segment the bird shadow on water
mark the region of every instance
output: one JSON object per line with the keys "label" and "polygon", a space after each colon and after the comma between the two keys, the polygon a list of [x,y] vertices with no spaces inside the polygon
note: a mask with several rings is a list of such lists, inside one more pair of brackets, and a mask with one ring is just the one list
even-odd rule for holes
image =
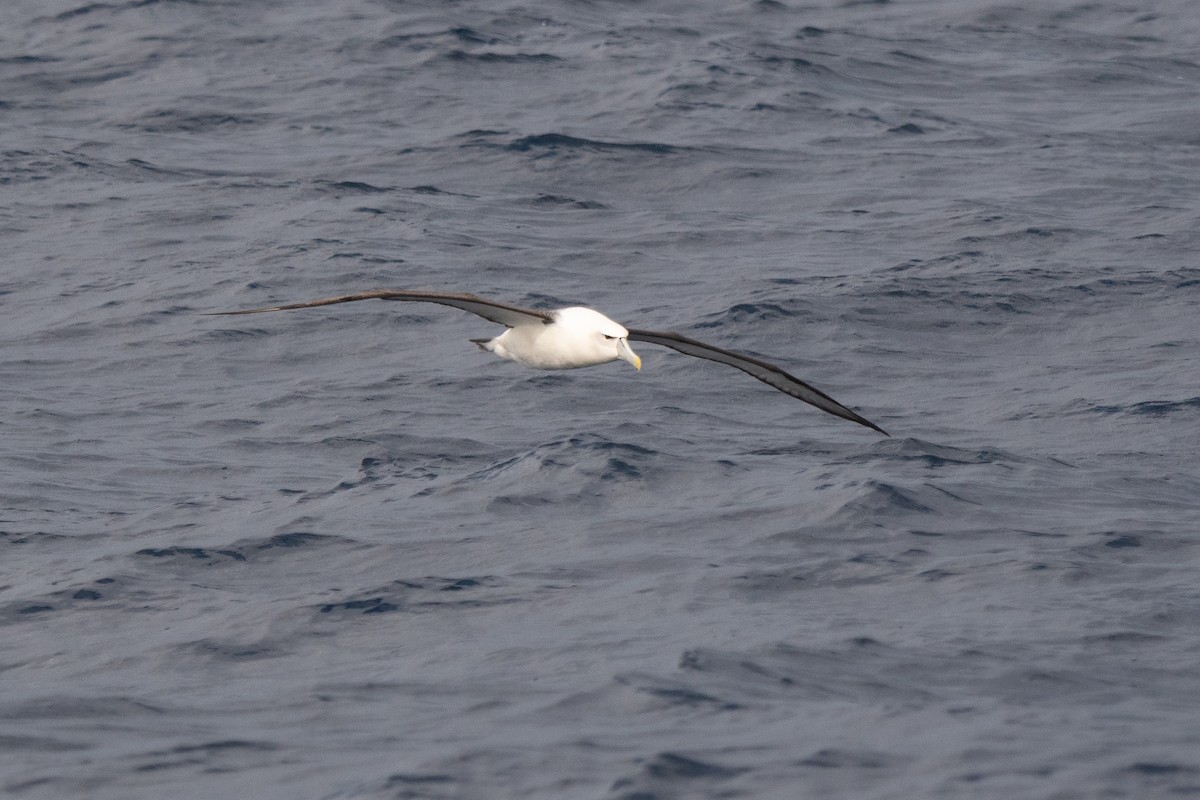
{"label": "bird shadow on water", "polygon": [[412,447],[411,443],[389,443],[386,449],[362,458],[354,474],[339,481],[334,487],[305,492],[297,502],[309,502],[345,492],[385,490],[393,495],[398,489],[416,499],[477,492],[514,501],[523,496],[526,502],[548,502],[586,495],[589,486],[639,482],[652,478],[659,460],[670,457],[653,448],[595,433],[568,434],[533,446],[504,447],[466,439]]}

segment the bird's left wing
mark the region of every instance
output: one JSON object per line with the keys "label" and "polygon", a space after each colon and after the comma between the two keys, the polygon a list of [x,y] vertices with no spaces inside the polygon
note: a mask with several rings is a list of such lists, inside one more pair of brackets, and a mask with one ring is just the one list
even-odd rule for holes
{"label": "bird's left wing", "polygon": [[755,358],[717,347],[671,332],[659,332],[631,329],[627,338],[631,341],[639,341],[664,346],[687,355],[731,366],[744,372],[791,396],[829,413],[870,428],[889,436],[883,429],[833,399],[819,390],[772,364]]}
{"label": "bird's left wing", "polygon": [[208,312],[213,315],[241,315],[298,309],[374,299],[400,301],[430,302],[453,307],[475,314],[488,320],[509,327],[537,322],[548,324],[553,321],[553,312],[520,307],[483,298],[467,293],[451,293],[393,290],[374,290],[365,292],[291,304],[234,311]]}

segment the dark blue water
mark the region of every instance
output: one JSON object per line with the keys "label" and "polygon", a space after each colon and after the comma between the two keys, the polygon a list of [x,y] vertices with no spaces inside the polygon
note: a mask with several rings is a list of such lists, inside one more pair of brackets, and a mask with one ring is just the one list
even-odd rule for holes
{"label": "dark blue water", "polygon": [[[412,3],[394,1],[14,0],[0,8],[0,686],[0,792],[18,798],[653,798],[1176,797],[1200,795],[1200,8],[1189,0],[1149,4],[960,2]],[[890,430],[891,439],[819,412],[734,371],[643,344],[641,374],[622,364],[541,374],[481,352],[466,340],[497,332],[490,323],[440,306],[364,303],[248,318],[199,314],[385,287],[461,291],[542,307],[586,303],[631,326],[674,331],[773,360]]]}

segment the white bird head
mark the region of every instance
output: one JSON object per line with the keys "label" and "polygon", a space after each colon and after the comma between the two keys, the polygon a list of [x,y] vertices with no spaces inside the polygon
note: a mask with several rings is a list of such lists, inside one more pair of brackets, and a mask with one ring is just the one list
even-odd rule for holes
{"label": "white bird head", "polygon": [[628,329],[594,310],[584,307],[571,307],[558,310],[555,315],[555,325],[571,338],[573,350],[591,363],[601,363],[618,359],[626,361],[640,371],[641,359],[630,347],[628,341]]}

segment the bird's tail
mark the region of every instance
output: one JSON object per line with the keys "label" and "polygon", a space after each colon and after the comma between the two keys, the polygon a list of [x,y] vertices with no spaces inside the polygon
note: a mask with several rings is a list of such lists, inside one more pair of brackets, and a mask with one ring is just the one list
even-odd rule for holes
{"label": "bird's tail", "polygon": [[489,352],[493,351],[492,339],[485,339],[471,339],[470,341],[478,345],[481,349]]}

